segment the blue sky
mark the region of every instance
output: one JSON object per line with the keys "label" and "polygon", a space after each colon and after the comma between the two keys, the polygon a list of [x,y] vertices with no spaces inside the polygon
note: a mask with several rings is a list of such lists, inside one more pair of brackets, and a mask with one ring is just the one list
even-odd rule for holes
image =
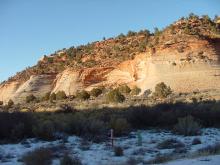
{"label": "blue sky", "polygon": [[186,16],[191,12],[200,15],[207,14],[213,18],[215,14],[220,15],[220,0],[0,0],[0,81],[6,80],[10,76],[14,75],[15,73],[24,69],[37,63],[38,59],[45,54],[50,54],[57,50],[90,42],[100,40],[104,37],[112,37],[122,33],[127,33],[127,31],[132,30],[137,31],[143,29],[153,30],[154,27],[162,28],[170,24],[182,16]]}

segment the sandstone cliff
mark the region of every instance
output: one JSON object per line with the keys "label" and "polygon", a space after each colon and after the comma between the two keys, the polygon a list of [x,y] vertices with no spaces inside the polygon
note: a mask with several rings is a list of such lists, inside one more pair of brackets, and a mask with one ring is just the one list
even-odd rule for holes
{"label": "sandstone cliff", "polygon": [[[180,27],[182,22],[178,22],[173,25],[176,31],[171,33],[171,29],[165,29],[159,37],[153,36],[148,37],[149,46],[145,47],[144,51],[138,51],[134,48],[128,50],[133,51],[132,56],[126,59],[117,60],[122,57],[106,57],[106,53],[102,51],[110,48],[105,45],[111,45],[115,46],[119,41],[125,44],[121,49],[119,44],[119,49],[124,53],[125,46],[133,42],[137,40],[139,44],[144,42],[142,34],[134,37],[129,37],[125,40],[111,39],[104,41],[95,43],[93,47],[94,56],[88,56],[86,53],[81,56],[81,62],[74,61],[71,63],[68,62],[68,56],[64,53],[68,51],[58,52],[59,55],[42,58],[38,63],[38,68],[46,65],[50,66],[50,72],[44,70],[39,73],[31,74],[37,69],[34,66],[32,70],[25,71],[25,75],[32,75],[26,79],[14,78],[0,85],[0,100],[6,102],[11,99],[17,102],[22,102],[27,95],[32,94],[40,97],[49,92],[65,91],[66,95],[73,95],[78,90],[84,89],[89,90],[97,86],[114,87],[124,84],[131,86],[137,86],[142,89],[142,93],[147,89],[153,90],[156,84],[163,81],[171,87],[175,92],[191,92],[197,90],[209,90],[213,89],[220,90],[220,40],[218,36],[208,35],[200,36],[189,34],[182,34],[183,32]],[[57,68],[60,68],[63,61],[67,63],[59,72]],[[24,71],[16,77],[24,77]],[[198,24],[197,19],[191,23],[194,27],[195,22]],[[78,67],[82,63],[86,65]],[[204,34],[208,33],[204,30]],[[112,55],[114,52],[110,52]]]}

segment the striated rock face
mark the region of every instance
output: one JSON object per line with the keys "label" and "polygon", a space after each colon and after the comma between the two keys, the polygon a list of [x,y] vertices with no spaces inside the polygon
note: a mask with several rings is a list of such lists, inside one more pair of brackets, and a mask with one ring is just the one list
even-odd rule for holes
{"label": "striated rock face", "polygon": [[162,82],[162,81],[171,86],[174,91],[181,92],[191,92],[197,90],[201,90],[220,89],[220,65],[219,61],[220,53],[219,49],[220,47],[220,41],[212,41],[211,43],[206,40],[189,40],[186,47],[182,53],[176,51],[179,45],[171,45],[166,48],[158,49],[155,53],[150,55],[145,61],[145,59],[141,60],[144,61],[139,70],[139,78],[136,82],[136,85],[142,88],[142,91],[148,88],[153,89],[157,83]]}
{"label": "striated rock face", "polygon": [[79,72],[72,70],[66,69],[68,70],[65,70],[61,73],[57,75],[55,80],[54,83],[54,87],[52,91],[52,92],[57,93],[59,91],[65,91],[66,94],[69,95],[74,93],[77,89],[81,89],[83,86],[83,85],[80,80],[79,77]]}
{"label": "striated rock face", "polygon": [[[170,86],[174,91],[179,92],[191,92],[197,90],[201,90],[220,89],[219,80],[220,82],[220,76],[219,78],[220,73],[219,68],[220,70],[220,66],[218,64],[218,68],[214,66],[216,64],[210,65],[211,64],[201,62],[192,64],[193,63],[179,64],[175,65],[167,63],[169,62],[167,61],[159,61],[159,60],[155,58],[150,58],[146,63],[147,68],[145,71],[145,76],[142,77],[136,81],[137,86],[139,86],[142,90],[143,91],[150,88],[152,91],[156,84],[160,82],[164,82]],[[144,74],[144,69],[142,74],[143,76]]]}
{"label": "striated rock face", "polygon": [[153,90],[156,84],[160,82],[164,82],[177,92],[191,92],[197,90],[211,90],[215,89],[220,90],[220,40],[213,40],[193,38],[187,38],[187,39],[174,42],[168,41],[164,44],[159,46],[154,50],[147,50],[146,52],[136,55],[134,59],[125,61],[119,64],[117,62],[105,67],[96,65],[94,67],[78,69],[72,69],[68,68],[56,75],[32,75],[29,80],[25,82],[11,81],[0,85],[0,100],[6,102],[10,99],[14,100],[16,102],[22,102],[27,95],[32,94],[41,97],[47,92],[53,92],[64,91],[68,95],[72,95],[78,90],[90,90],[95,87],[100,86],[111,87],[115,87],[123,84],[127,84],[132,87],[136,85],[141,88],[143,93],[147,89]]}
{"label": "striated rock face", "polygon": [[17,82],[16,81],[14,82],[7,83],[0,86],[0,92],[1,100],[5,102],[6,102],[10,99],[14,100],[15,103],[21,102],[25,100],[26,96],[31,95],[29,94],[34,94],[34,95],[39,97],[52,90],[53,85],[54,77],[53,75],[37,75],[35,76],[31,76],[29,80],[23,83]]}
{"label": "striated rock face", "polygon": [[18,82],[10,82],[8,85],[8,83],[0,85],[0,100],[4,102],[4,103],[8,101],[10,99],[12,99],[14,94],[21,84]]}
{"label": "striated rock face", "polygon": [[98,67],[100,68],[93,67],[95,68],[90,68],[78,70],[67,69],[61,73],[57,75],[56,79],[55,80],[54,87],[52,92],[58,93],[56,92],[61,91],[65,91],[66,94],[69,95],[76,93],[76,91],[84,89],[91,90],[93,87],[103,85],[103,83],[106,79],[106,74],[110,72],[115,68],[111,67]]}
{"label": "striated rock face", "polygon": [[[131,86],[136,85],[141,88],[143,93],[147,89],[153,90],[156,84],[160,82],[164,82],[169,85],[170,85],[173,90],[179,92],[191,92],[197,90],[201,90],[220,89],[220,67],[219,63],[220,49],[220,41],[214,41],[200,40],[196,39],[192,40],[189,39],[185,45],[184,42],[181,42],[177,44],[170,44],[164,48],[164,47],[159,48],[153,53],[149,51],[143,54],[137,55],[135,59],[131,61],[126,61],[120,64],[120,65],[107,75],[107,82],[113,84],[123,84],[125,83]],[[184,44],[184,49],[182,53],[178,52],[178,48]]]}

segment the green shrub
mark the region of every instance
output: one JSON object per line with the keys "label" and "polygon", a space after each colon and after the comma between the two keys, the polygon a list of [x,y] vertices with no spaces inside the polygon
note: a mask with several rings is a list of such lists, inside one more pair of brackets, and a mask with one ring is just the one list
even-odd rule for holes
{"label": "green shrub", "polygon": [[116,89],[120,90],[118,91],[125,94],[127,94],[131,92],[131,90],[127,85],[124,85],[120,86]]}
{"label": "green shrub", "polygon": [[194,138],[192,142],[192,145],[197,145],[202,143],[200,139],[198,138]]}
{"label": "green shrub", "polygon": [[24,137],[28,137],[26,138],[33,136],[32,131],[32,126],[34,122],[34,119],[32,114],[28,113],[18,113],[1,112],[0,115],[0,141],[2,141],[3,140],[16,142]]}
{"label": "green shrub", "polygon": [[26,103],[30,103],[36,101],[37,98],[32,94],[29,94],[31,95],[26,96]]}
{"label": "green shrub", "polygon": [[69,133],[79,135],[79,136],[83,134],[85,131],[85,127],[88,122],[87,123],[87,119],[84,114],[80,113],[77,113],[73,116],[72,117],[69,124],[68,124],[70,128]]}
{"label": "green shrub", "polygon": [[24,123],[21,122],[16,125],[15,126],[11,131],[11,135],[12,137],[10,138],[15,139],[22,139],[24,134],[25,134],[25,127]]}
{"label": "green shrub", "polygon": [[102,134],[104,131],[105,133],[105,123],[102,121],[98,119],[94,118],[95,119],[89,119],[88,121],[89,125],[88,123],[87,128],[88,133],[91,133],[93,135],[97,135],[95,136]]}
{"label": "green shrub", "polygon": [[106,95],[106,100],[109,102],[120,102],[120,103],[124,101],[125,99],[124,95],[123,95],[116,89],[112,90]]}
{"label": "green shrub", "polygon": [[50,96],[50,101],[56,100],[56,94],[54,93],[53,92]]}
{"label": "green shrub", "polygon": [[199,101],[196,100],[198,99],[194,97],[192,98],[191,99],[194,104],[195,104]]}
{"label": "green shrub", "polygon": [[46,148],[38,148],[33,151],[29,152],[22,157],[22,161],[23,160],[25,165],[48,165],[52,164],[52,151],[50,149]]}
{"label": "green shrub", "polygon": [[160,154],[158,155],[154,158],[151,160],[147,161],[147,164],[161,164],[172,160],[173,159],[173,155],[169,154],[165,154],[161,155]]}
{"label": "green shrub", "polygon": [[190,136],[197,135],[201,133],[201,126],[196,122],[192,116],[186,116],[188,117],[180,118],[179,117],[178,122],[174,127],[174,131],[176,131],[176,132],[185,136]]}
{"label": "green shrub", "polygon": [[171,88],[168,86],[163,82],[159,83],[155,86],[155,92],[152,94],[156,97],[161,98],[165,98],[172,93]]}
{"label": "green shrub", "polygon": [[199,153],[201,154],[205,153],[203,154],[209,155],[220,154],[220,143],[215,143],[217,144],[207,146],[203,148],[199,149]]}
{"label": "green shrub", "polygon": [[161,33],[162,35],[162,31],[160,31],[156,26],[154,29],[154,34],[157,38]]}
{"label": "green shrub", "polygon": [[60,165],[82,165],[81,161],[77,158],[72,158],[68,155],[64,155],[64,156],[60,161]]}
{"label": "green shrub", "polygon": [[147,97],[153,92],[149,89],[148,89],[144,91],[143,96]]}
{"label": "green shrub", "polygon": [[125,35],[122,33],[118,35],[117,38],[121,39],[125,38]]}
{"label": "green shrub", "polygon": [[98,88],[93,88],[90,92],[91,96],[96,97],[97,97],[102,94],[102,89]]}
{"label": "green shrub", "polygon": [[181,142],[175,139],[168,139],[163,141],[157,145],[157,148],[162,149],[166,149],[181,148],[186,146]]}
{"label": "green shrub", "polygon": [[131,37],[136,35],[137,33],[133,31],[128,31],[127,36],[127,37]]}
{"label": "green shrub", "polygon": [[123,156],[123,149],[120,147],[118,146],[114,148],[114,152],[115,156]]}
{"label": "green shrub", "polygon": [[0,101],[0,105],[3,105],[3,101]]}
{"label": "green shrub", "polygon": [[52,57],[48,57],[47,60],[49,63],[53,63],[53,58]]}
{"label": "green shrub", "polygon": [[48,101],[50,98],[50,92],[49,92],[45,93],[45,94],[41,99],[41,101]]}
{"label": "green shrub", "polygon": [[11,108],[14,104],[13,100],[10,99],[8,102],[8,107]]}
{"label": "green shrub", "polygon": [[193,13],[192,12],[190,13],[188,18],[191,19],[198,19],[199,17]]}
{"label": "green shrub", "polygon": [[60,108],[55,111],[57,113],[69,113],[74,112],[74,111],[73,107],[67,104],[62,104],[58,107]]}
{"label": "green shrub", "polygon": [[90,143],[87,139],[82,139],[80,142],[80,148],[82,151],[86,151],[90,150],[90,146],[91,148]]}
{"label": "green shrub", "polygon": [[88,100],[90,98],[90,94],[86,91],[84,90],[80,92],[78,92],[76,93],[76,97],[82,100]]}
{"label": "green shrub", "polygon": [[117,136],[123,135],[128,133],[130,129],[130,124],[128,123],[126,119],[122,118],[115,118],[113,117],[110,122],[110,127],[114,130],[114,134]]}
{"label": "green shrub", "polygon": [[55,129],[54,125],[52,121],[43,119],[43,121],[39,120],[37,123],[37,125],[33,127],[33,132],[35,136],[40,138],[44,140],[50,140],[54,139]]}
{"label": "green shrub", "polygon": [[66,124],[68,128],[68,133],[73,134],[80,136],[82,136],[86,139],[92,141],[98,142],[107,134],[105,134],[107,131],[107,127],[105,123],[101,120],[100,119],[93,116],[91,117],[86,116],[82,113],[77,113],[72,116],[72,118],[70,115],[70,119],[68,123]]}
{"label": "green shrub", "polygon": [[[192,115],[196,117],[204,127],[215,127],[220,125],[220,119],[219,121],[220,111],[220,103],[217,101],[203,101],[196,104],[188,103],[165,103],[159,104],[152,106],[137,106],[125,108],[108,108],[106,107],[101,110],[96,110],[92,109],[88,111],[77,111],[67,110],[72,108],[67,106],[63,106],[64,110],[68,112],[73,111],[70,113],[56,113],[52,112],[28,113],[16,113],[0,112],[0,141],[10,141],[21,140],[13,137],[30,138],[37,137],[45,138],[46,137],[53,138],[54,133],[55,131],[55,137],[57,137],[57,132],[62,133],[71,134],[79,136],[86,136],[90,138],[94,138],[102,132],[103,135],[107,135],[107,131],[114,126],[116,135],[116,137],[118,133],[117,128],[124,124],[114,124],[119,122],[115,122],[117,118],[126,119],[130,127],[136,129],[141,129],[151,127],[162,127],[160,126],[171,128],[177,123],[178,119],[184,116],[188,115]],[[47,136],[47,129],[42,129],[42,125],[52,125],[51,133]],[[44,121],[48,121],[52,124],[44,124]]]}
{"label": "green shrub", "polygon": [[60,100],[68,98],[67,97],[64,91],[58,91],[56,94],[56,100]]}
{"label": "green shrub", "polygon": [[141,89],[136,86],[131,90],[131,95],[138,95],[141,91]]}
{"label": "green shrub", "polygon": [[140,53],[141,52],[145,52],[146,50],[146,46],[147,44],[145,42],[141,42],[138,49]]}
{"label": "green shrub", "polygon": [[131,158],[127,158],[129,159],[126,161],[124,165],[137,165],[140,161],[137,159],[133,157],[129,157]]}
{"label": "green shrub", "polygon": [[140,35],[143,35],[148,38],[150,35],[150,31],[146,29],[145,30],[141,30],[137,33]]}

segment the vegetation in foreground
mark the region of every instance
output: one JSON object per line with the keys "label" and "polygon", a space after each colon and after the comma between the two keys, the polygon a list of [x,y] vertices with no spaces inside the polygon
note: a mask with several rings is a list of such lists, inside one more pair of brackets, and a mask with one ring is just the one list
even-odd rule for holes
{"label": "vegetation in foreground", "polygon": [[52,163],[52,153],[51,149],[47,148],[39,148],[35,150],[30,152],[23,156],[22,161],[27,165],[47,165]]}
{"label": "vegetation in foreground", "polygon": [[0,139],[2,142],[17,141],[24,138],[35,137],[46,140],[52,140],[65,137],[67,135],[77,135],[96,142],[99,142],[107,138],[109,130],[113,128],[116,136],[120,136],[128,134],[132,129],[143,129],[151,127],[157,127],[169,129],[180,134],[187,135],[195,135],[199,133],[201,127],[216,127],[220,126],[219,118],[220,114],[219,108],[220,106],[220,102],[212,101],[207,101],[205,102],[189,103],[161,104],[153,106],[143,106],[124,108],[104,108],[100,110],[88,110],[78,111],[69,107],[65,111],[33,113],[29,112],[27,113],[17,112],[13,113],[3,112],[0,113]]}

